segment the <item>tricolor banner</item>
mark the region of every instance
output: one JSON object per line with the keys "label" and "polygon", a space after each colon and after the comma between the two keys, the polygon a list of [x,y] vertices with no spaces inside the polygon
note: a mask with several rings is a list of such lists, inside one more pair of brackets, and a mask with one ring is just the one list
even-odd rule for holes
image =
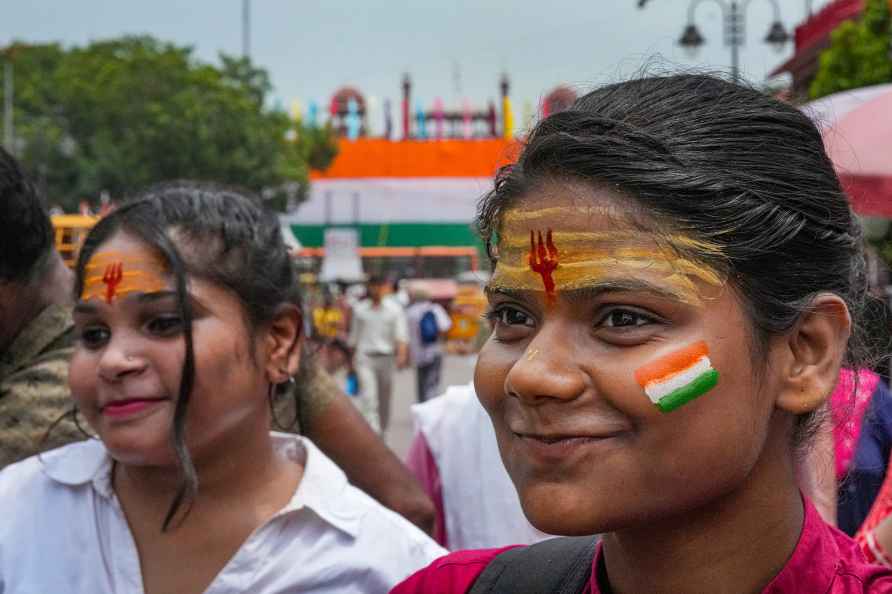
{"label": "tricolor banner", "polygon": [[703,340],[689,346],[661,357],[637,370],[634,377],[647,395],[660,411],[669,412],[704,394],[713,388],[718,383],[718,372],[712,367],[708,354],[708,347]]}

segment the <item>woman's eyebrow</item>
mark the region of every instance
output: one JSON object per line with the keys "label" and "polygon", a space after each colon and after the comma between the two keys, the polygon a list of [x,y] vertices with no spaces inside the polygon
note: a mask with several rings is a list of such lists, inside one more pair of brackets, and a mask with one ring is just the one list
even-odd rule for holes
{"label": "woman's eyebrow", "polygon": [[[588,285],[570,289],[558,289],[557,293],[562,298],[570,302],[582,302],[591,301],[606,293],[621,292],[647,293],[657,298],[686,303],[690,302],[689,296],[684,292],[662,285],[658,285],[642,279],[624,279],[607,279],[595,281]],[[514,300],[525,302],[533,300],[533,295],[539,291],[496,286],[488,286],[484,290],[487,296],[501,295]]]}
{"label": "woman's eyebrow", "polygon": [[148,293],[139,293],[136,300],[140,303],[149,303],[165,299],[176,298],[177,294],[175,291],[166,290],[164,291],[160,291]]}
{"label": "woman's eyebrow", "polygon": [[560,295],[569,302],[591,301],[606,293],[619,292],[627,292],[646,293],[658,298],[682,302],[688,302],[683,293],[666,286],[658,285],[642,279],[605,279],[579,288],[560,290]]}
{"label": "woman's eyebrow", "polygon": [[516,289],[498,286],[486,286],[483,291],[488,298],[498,295],[517,301],[528,302],[534,300],[531,294],[535,292],[527,289]]}

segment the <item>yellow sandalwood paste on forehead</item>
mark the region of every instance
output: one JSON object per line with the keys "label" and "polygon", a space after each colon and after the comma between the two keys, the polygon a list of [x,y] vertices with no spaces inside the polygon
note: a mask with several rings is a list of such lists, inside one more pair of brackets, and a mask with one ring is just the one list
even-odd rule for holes
{"label": "yellow sandalwood paste on forehead", "polygon": [[[660,274],[675,293],[685,301],[700,303],[700,294],[694,280],[720,287],[724,281],[716,271],[681,254],[694,251],[716,254],[718,247],[678,234],[671,235],[632,230],[600,231],[586,231],[588,209],[573,207],[552,207],[532,211],[508,210],[502,222],[497,246],[498,260],[490,286],[522,290],[545,291],[551,302],[555,291],[579,289],[629,271],[646,271]],[[568,222],[559,229],[542,228],[546,218],[552,225],[558,216]]]}
{"label": "yellow sandalwood paste on forehead", "polygon": [[110,305],[116,298],[134,292],[151,293],[163,290],[168,286],[166,279],[166,266],[160,258],[152,257],[134,257],[124,252],[109,252],[95,253],[85,267],[83,289],[80,299],[86,301],[95,297],[103,299]]}

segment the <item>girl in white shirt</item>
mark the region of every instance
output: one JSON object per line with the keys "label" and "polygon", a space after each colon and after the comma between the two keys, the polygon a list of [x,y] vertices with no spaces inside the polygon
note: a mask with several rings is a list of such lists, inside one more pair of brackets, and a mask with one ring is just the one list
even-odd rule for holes
{"label": "girl in white shirt", "polygon": [[342,472],[306,439],[270,433],[271,403],[278,387],[292,381],[299,368],[302,319],[295,279],[276,219],[239,192],[205,184],[179,182],[152,189],[99,222],[86,241],[78,261],[74,317],[77,339],[70,369],[70,387],[80,415],[99,437],[33,458],[0,471],[0,506],[5,512],[0,528],[0,592],[167,593],[382,592],[444,552],[419,530],[348,484]]}

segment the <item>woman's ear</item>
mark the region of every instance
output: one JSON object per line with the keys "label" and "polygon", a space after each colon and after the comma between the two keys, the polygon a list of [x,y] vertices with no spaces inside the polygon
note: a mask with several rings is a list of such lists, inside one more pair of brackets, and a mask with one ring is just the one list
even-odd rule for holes
{"label": "woman's ear", "polygon": [[820,407],[832,390],[837,380],[840,367],[845,354],[851,327],[851,318],[845,301],[835,294],[823,293],[815,297],[810,306],[784,340],[782,347],[786,352],[783,358],[780,390],[776,403],[776,407],[797,415],[812,411]]}
{"label": "woman's ear", "polygon": [[277,384],[285,382],[297,372],[299,366],[302,341],[302,316],[299,308],[292,304],[282,305],[269,323],[265,340],[266,352],[266,373],[270,383]]}

